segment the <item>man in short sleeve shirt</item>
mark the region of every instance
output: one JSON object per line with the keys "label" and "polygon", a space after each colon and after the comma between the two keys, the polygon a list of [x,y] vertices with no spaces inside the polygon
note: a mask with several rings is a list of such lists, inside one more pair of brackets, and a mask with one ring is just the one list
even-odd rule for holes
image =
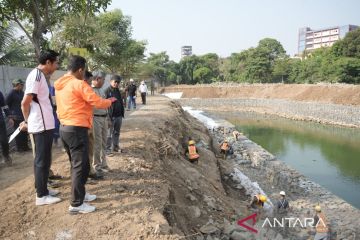
{"label": "man in short sleeve shirt", "polygon": [[51,50],[47,50],[40,53],[38,67],[32,70],[29,74],[26,80],[26,87],[23,100],[22,101],[22,110],[25,121],[20,125],[22,130],[26,130],[33,135],[35,146],[34,173],[35,175],[35,185],[37,194],[36,199],[36,205],[45,205],[59,202],[61,199],[54,196],[60,192],[53,190],[48,190],[47,185],[51,160],[51,154],[53,134],[55,123],[53,113],[53,109],[50,97],[48,84],[46,80],[45,76],[50,76],[58,67],[58,53]]}

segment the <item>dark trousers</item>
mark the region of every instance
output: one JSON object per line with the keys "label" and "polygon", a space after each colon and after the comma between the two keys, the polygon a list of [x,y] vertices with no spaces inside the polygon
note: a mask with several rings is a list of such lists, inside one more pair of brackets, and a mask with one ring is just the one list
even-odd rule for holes
{"label": "dark trousers", "polygon": [[[23,131],[21,131],[16,137],[15,139],[18,152],[19,151],[25,151],[29,150],[28,141],[28,136],[27,132]],[[16,129],[20,126],[18,125],[24,120],[14,120],[14,129]]]}
{"label": "dark trousers", "polygon": [[38,197],[42,197],[48,195],[47,185],[51,163],[52,154],[51,153],[52,146],[53,130],[47,130],[40,133],[33,134],[35,146],[34,172],[35,178],[35,186]]}
{"label": "dark trousers", "polygon": [[2,149],[2,153],[4,157],[8,157],[9,155],[9,147],[7,134],[6,125],[4,121],[5,120],[0,120],[0,140]]}
{"label": "dark trousers", "polygon": [[112,117],[111,122],[108,127],[109,128],[107,142],[106,149],[107,151],[111,151],[111,147],[114,150],[119,150],[120,148],[119,144],[120,140],[120,131],[122,123],[122,117],[120,116],[118,117]]}
{"label": "dark trousers", "polygon": [[142,103],[142,104],[146,104],[146,93],[141,93]]}
{"label": "dark trousers", "polygon": [[89,147],[88,128],[83,127],[71,126],[66,126],[60,125],[60,135],[65,149],[69,157],[71,165],[71,206],[76,207],[82,205],[86,193],[85,189],[85,185],[89,174],[90,169],[89,154]]}

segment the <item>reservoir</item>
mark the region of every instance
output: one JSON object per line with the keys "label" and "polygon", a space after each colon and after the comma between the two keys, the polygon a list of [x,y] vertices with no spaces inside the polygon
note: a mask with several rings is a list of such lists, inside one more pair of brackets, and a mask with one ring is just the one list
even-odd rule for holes
{"label": "reservoir", "polygon": [[235,125],[237,129],[250,139],[260,145],[275,156],[313,181],[321,185],[334,194],[345,200],[360,210],[360,129],[337,127],[339,126],[326,125],[309,122],[296,121],[262,114],[243,112],[232,113],[216,112],[207,112],[206,115],[213,118],[220,118],[225,119]]}

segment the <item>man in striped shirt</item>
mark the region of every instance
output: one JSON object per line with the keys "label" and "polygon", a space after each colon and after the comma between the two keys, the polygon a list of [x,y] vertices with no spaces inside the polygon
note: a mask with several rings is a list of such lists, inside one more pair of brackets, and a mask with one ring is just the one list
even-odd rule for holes
{"label": "man in striped shirt", "polygon": [[61,201],[61,198],[53,197],[59,193],[57,190],[49,190],[47,186],[51,161],[51,153],[53,138],[53,132],[55,125],[52,106],[50,97],[48,84],[45,76],[49,76],[54,73],[58,66],[58,56],[59,54],[51,50],[47,50],[40,53],[38,66],[30,72],[26,80],[26,87],[23,99],[21,105],[23,115],[25,121],[20,124],[20,128],[24,131],[26,130],[33,135],[35,146],[35,151],[34,168],[36,193],[36,205],[46,205],[56,203]]}

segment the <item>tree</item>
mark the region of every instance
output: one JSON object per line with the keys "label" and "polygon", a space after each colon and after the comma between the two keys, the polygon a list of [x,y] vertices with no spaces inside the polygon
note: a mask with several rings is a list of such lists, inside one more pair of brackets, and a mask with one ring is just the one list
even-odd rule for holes
{"label": "tree", "polygon": [[194,79],[194,72],[197,68],[201,67],[200,64],[201,61],[200,60],[196,55],[191,55],[193,56],[188,56],[183,58],[179,63],[179,67],[183,83],[188,84],[194,84],[196,83]]}
{"label": "tree", "polygon": [[72,15],[77,15],[83,13],[85,16],[93,14],[101,9],[105,10],[108,5],[110,4],[111,0],[79,0],[75,1],[71,0],[63,0],[61,1],[55,0],[3,0],[0,3],[0,19],[3,23],[7,23],[10,21],[15,21],[32,43],[35,49],[35,55],[38,56],[42,47],[46,46],[47,42],[45,35],[49,32],[64,19],[65,16]]}
{"label": "tree", "polygon": [[195,70],[193,76],[194,74],[194,80],[198,83],[210,83],[213,75],[213,73],[209,68],[205,67],[201,67]]}
{"label": "tree", "polygon": [[332,46],[332,50],[335,55],[339,57],[341,56],[348,57],[353,57],[360,58],[360,28],[359,28],[355,30],[347,33],[344,39],[338,41]]}
{"label": "tree", "polygon": [[[130,76],[135,70],[136,65],[144,58],[144,54],[146,42],[142,41],[136,41],[131,38],[132,30],[130,17],[126,16],[118,9],[113,11],[101,14],[97,18],[97,23],[100,28],[112,35],[113,36],[107,39],[107,44],[100,44],[98,47],[94,48],[94,53],[92,54],[94,61],[98,63],[99,67],[107,69],[113,73],[118,72],[126,77]],[[100,41],[103,39],[97,39]]]}
{"label": "tree", "polygon": [[273,72],[273,76],[275,81],[281,80],[282,83],[287,82],[288,82],[288,77],[290,73],[291,67],[290,63],[290,59],[287,57],[285,58],[280,58],[275,60]]}
{"label": "tree", "polygon": [[165,86],[167,81],[167,77],[169,73],[168,69],[169,60],[169,56],[165,53],[167,52],[161,52],[157,54],[153,53],[150,53],[150,55],[147,59],[147,63],[152,66],[153,71],[152,75],[155,79],[155,80],[161,84],[161,86]]}
{"label": "tree", "polygon": [[345,57],[337,60],[335,64],[336,73],[339,81],[340,82],[352,84],[360,84],[360,59],[352,58],[345,58]]}
{"label": "tree", "polygon": [[6,65],[27,66],[31,66],[34,64],[31,60],[31,55],[28,54],[28,45],[24,38],[17,39],[15,36],[16,29],[13,24],[11,24],[6,26],[0,27],[0,65]]}

